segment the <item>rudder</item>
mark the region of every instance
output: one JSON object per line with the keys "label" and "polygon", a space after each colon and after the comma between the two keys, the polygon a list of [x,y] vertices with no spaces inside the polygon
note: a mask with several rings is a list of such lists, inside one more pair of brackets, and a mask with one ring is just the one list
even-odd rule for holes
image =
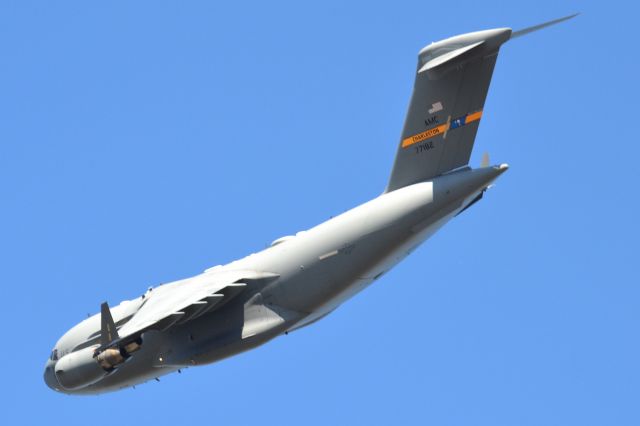
{"label": "rudder", "polygon": [[573,18],[575,14],[513,32],[510,28],[499,28],[460,35],[431,44],[420,51],[414,87],[390,179],[385,192],[389,192],[399,188],[429,179],[468,164],[479,124],[498,53],[502,44],[509,40]]}
{"label": "rudder", "polygon": [[465,34],[434,43],[421,50],[419,54],[417,71],[412,95],[394,165],[386,192],[429,179],[454,169],[468,164],[499,49],[502,44],[509,39],[512,30],[505,28]]}

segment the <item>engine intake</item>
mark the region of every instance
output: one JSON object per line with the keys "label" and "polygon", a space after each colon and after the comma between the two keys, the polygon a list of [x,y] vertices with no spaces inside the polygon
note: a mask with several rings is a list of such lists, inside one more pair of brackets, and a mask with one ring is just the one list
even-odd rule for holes
{"label": "engine intake", "polygon": [[142,343],[141,338],[128,343],[122,347],[107,348],[96,354],[96,350],[99,346],[92,346],[67,354],[57,361],[55,365],[55,374],[58,381],[62,387],[68,390],[74,390],[88,386],[97,382],[107,375],[131,356],[130,354],[139,350]]}
{"label": "engine intake", "polygon": [[97,363],[93,355],[96,347],[89,347],[67,354],[57,361],[55,368],[55,374],[58,381],[62,387],[68,390],[73,390],[88,386],[98,381],[109,373]]}

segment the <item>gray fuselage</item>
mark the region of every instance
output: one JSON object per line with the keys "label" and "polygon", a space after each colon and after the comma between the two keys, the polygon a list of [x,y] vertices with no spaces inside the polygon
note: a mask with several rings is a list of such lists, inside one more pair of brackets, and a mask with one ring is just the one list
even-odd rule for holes
{"label": "gray fuselage", "polygon": [[[54,350],[55,356],[48,360],[45,369],[45,381],[51,387],[64,393],[85,394],[107,392],[134,385],[189,366],[207,364],[255,347],[281,334],[307,325],[328,314],[346,300],[373,282],[415,249],[421,243],[478,197],[507,167],[503,165],[476,169],[464,168],[425,182],[418,183],[385,194],[295,236],[279,239],[269,248],[228,264],[212,268],[200,276],[221,271],[249,270],[267,273],[273,278],[250,280],[246,289],[222,308],[191,321],[162,331],[149,331],[144,334],[142,347],[133,357],[100,380],[82,388],[69,390],[60,386],[54,373],[56,361],[63,356],[94,344],[100,333],[99,315],[88,318],[68,331],[57,343]],[[142,298],[124,302],[112,310],[118,327],[125,323],[142,303]]]}

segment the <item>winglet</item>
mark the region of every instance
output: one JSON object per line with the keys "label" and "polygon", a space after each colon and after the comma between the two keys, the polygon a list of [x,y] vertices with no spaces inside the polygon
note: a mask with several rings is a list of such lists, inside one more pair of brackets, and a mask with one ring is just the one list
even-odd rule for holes
{"label": "winglet", "polygon": [[120,339],[113,319],[107,302],[101,303],[101,346],[106,347],[114,341]]}
{"label": "winglet", "polygon": [[580,14],[576,13],[574,14],[557,19],[540,24],[512,32],[510,39],[513,39],[530,33],[561,22],[571,19]]}

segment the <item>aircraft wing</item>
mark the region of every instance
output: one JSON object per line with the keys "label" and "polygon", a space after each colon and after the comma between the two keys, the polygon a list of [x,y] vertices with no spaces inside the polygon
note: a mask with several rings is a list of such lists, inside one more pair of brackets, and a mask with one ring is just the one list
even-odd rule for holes
{"label": "aircraft wing", "polygon": [[144,332],[148,330],[165,330],[176,324],[186,322],[219,308],[246,288],[248,282],[259,279],[272,278],[278,275],[251,271],[216,271],[161,286],[149,291],[145,294],[145,302],[129,321],[118,330],[117,340],[107,343],[103,341],[103,346],[112,346],[116,344],[123,344],[136,339]]}

